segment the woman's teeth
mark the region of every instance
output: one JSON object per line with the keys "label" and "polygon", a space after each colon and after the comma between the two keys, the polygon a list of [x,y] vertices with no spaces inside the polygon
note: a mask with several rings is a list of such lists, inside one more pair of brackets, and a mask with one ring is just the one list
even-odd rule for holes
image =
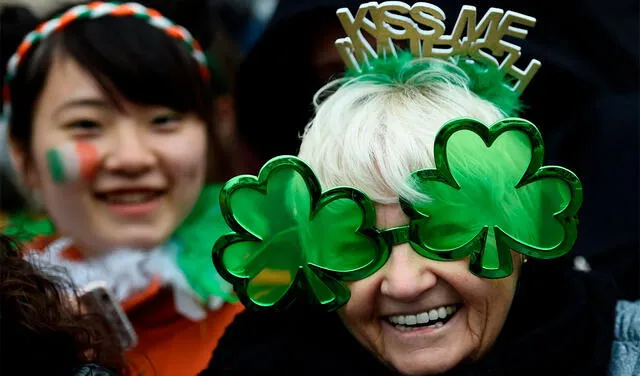
{"label": "woman's teeth", "polygon": [[145,192],[143,193],[129,193],[109,194],[105,196],[107,202],[115,204],[134,204],[146,202],[152,200],[160,194],[157,192]]}
{"label": "woman's teeth", "polygon": [[415,315],[397,315],[388,317],[388,321],[401,331],[409,331],[424,328],[437,328],[441,327],[456,313],[458,309],[456,305],[451,305],[432,309]]}

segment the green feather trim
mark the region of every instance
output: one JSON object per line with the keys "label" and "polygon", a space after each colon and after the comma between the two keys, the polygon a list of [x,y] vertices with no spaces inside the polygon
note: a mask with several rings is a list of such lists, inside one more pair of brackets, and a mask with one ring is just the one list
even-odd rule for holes
{"label": "green feather trim", "polygon": [[231,285],[218,274],[212,262],[212,251],[215,241],[222,235],[231,231],[224,220],[219,205],[219,193],[222,185],[208,185],[203,189],[199,198],[191,212],[174,233],[174,240],[178,242],[181,247],[181,251],[178,255],[178,263],[185,275],[190,285],[202,298],[206,299],[211,296],[217,296],[228,302],[236,302],[237,298],[233,292]]}
{"label": "green feather trim", "polygon": [[8,216],[7,226],[3,228],[1,232],[16,239],[21,242],[28,242],[33,240],[39,236],[47,236],[54,235],[56,231],[55,227],[49,218],[43,214],[36,214],[23,211]]}
{"label": "green feather trim", "polygon": [[[369,60],[369,65],[363,67],[361,73],[355,69],[347,69],[345,76],[349,78],[358,78],[386,85],[401,84],[410,84],[420,72],[442,70],[459,75],[460,79],[460,85],[474,93],[479,97],[494,104],[498,108],[507,116],[517,116],[523,109],[523,105],[520,99],[520,93],[511,89],[514,81],[492,64],[485,64],[464,56],[458,56],[448,59],[429,58],[419,59],[414,57],[410,51],[398,51],[397,57],[389,58],[382,57]],[[435,81],[442,78],[435,74],[427,77]],[[424,80],[420,80],[420,85],[425,84]]]}
{"label": "green feather trim", "polygon": [[405,83],[416,74],[421,71],[432,67],[433,63],[425,61],[424,64],[412,64],[415,60],[413,55],[409,52],[405,51],[400,51],[395,58],[380,58],[369,60],[369,64],[363,67],[361,72],[355,69],[347,69],[346,76],[350,78],[365,76],[369,80],[379,83],[385,84],[394,83]]}
{"label": "green feather trim", "polygon": [[505,115],[512,117],[518,116],[523,109],[523,105],[520,99],[520,93],[511,89],[515,80],[506,76],[506,74],[497,67],[491,64],[482,64],[473,60],[458,57],[456,60],[456,65],[463,70],[469,78],[470,82],[469,89],[481,98],[496,105]]}

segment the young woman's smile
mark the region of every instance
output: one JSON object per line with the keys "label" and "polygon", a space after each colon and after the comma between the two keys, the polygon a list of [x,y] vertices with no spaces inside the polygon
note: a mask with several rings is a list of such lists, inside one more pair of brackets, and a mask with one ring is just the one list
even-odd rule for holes
{"label": "young woman's smile", "polygon": [[157,211],[167,197],[167,188],[156,188],[149,186],[135,186],[137,187],[117,188],[109,190],[104,190],[94,193],[94,198],[105,205],[113,214],[125,218],[142,218],[151,216]]}

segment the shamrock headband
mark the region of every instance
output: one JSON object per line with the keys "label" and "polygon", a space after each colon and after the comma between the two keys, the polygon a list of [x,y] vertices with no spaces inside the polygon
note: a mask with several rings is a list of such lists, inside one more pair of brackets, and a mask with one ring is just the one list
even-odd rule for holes
{"label": "shamrock headband", "polygon": [[[577,213],[582,201],[582,184],[572,172],[561,167],[542,165],[544,151],[541,135],[533,124],[523,119],[507,118],[489,127],[473,119],[460,118],[447,122],[436,136],[434,150],[436,168],[416,171],[407,177],[429,200],[413,202],[400,198],[403,210],[411,220],[409,225],[383,230],[377,229],[374,203],[358,189],[343,186],[322,192],[319,182],[310,167],[296,157],[284,156],[271,159],[257,176],[239,176],[228,181],[222,189],[220,203],[226,222],[234,232],[220,238],[213,247],[213,261],[220,274],[233,285],[245,306],[260,309],[283,309],[299,298],[329,310],[337,309],[348,301],[350,294],[344,282],[366,278],[384,265],[393,245],[408,243],[419,254],[432,260],[447,261],[468,258],[470,271],[479,277],[500,278],[510,275],[513,269],[511,250],[533,258],[548,259],[562,256],[572,248],[577,236]],[[514,150],[521,152],[509,159]]]}
{"label": "shamrock headband", "polygon": [[[517,118],[508,118],[488,126],[474,119],[460,118],[448,122],[437,134],[433,147],[435,168],[415,171],[406,178],[427,200],[412,200],[400,197],[401,208],[410,220],[408,225],[382,230],[375,227],[376,219],[374,202],[354,187],[337,187],[323,192],[311,168],[299,159],[291,156],[277,157],[266,164],[257,176],[239,176],[228,181],[221,192],[220,204],[226,221],[234,232],[220,238],[213,247],[213,261],[220,274],[232,284],[245,306],[256,309],[284,309],[298,299],[334,311],[347,302],[351,294],[345,282],[366,278],[384,266],[394,245],[407,243],[419,254],[429,259],[444,261],[467,259],[471,273],[483,278],[504,278],[513,272],[512,251],[534,258],[547,259],[559,257],[569,252],[577,237],[577,212],[582,202],[582,184],[571,171],[555,166],[542,166],[544,151],[541,134],[531,122]],[[536,21],[528,16],[493,8],[477,24],[475,8],[464,6],[451,35],[444,36],[444,13],[435,6],[420,1],[411,7],[398,1],[370,2],[362,5],[354,17],[346,8],[337,12],[348,36],[335,42],[348,69],[347,74],[382,84],[395,84],[395,78],[405,74],[406,62],[418,57],[434,56],[451,60],[470,78],[470,90],[508,114],[516,113],[520,95],[540,65],[535,59],[524,72],[512,66],[520,55],[519,47],[501,40],[504,35],[523,38],[527,32],[512,25],[518,23],[531,27]],[[411,52],[396,53],[393,39],[408,39]],[[409,76],[434,67],[431,63],[411,65]],[[362,34],[362,29],[376,39],[377,51],[373,50]],[[347,80],[345,85],[356,84],[361,80]],[[506,53],[502,64],[495,59]]]}
{"label": "shamrock headband", "polygon": [[209,71],[206,58],[200,45],[186,29],[181,26],[175,24],[155,10],[143,6],[137,3],[122,3],[102,2],[98,1],[75,6],[62,14],[43,23],[25,37],[15,53],[9,59],[3,88],[4,106],[3,111],[5,119],[9,120],[11,112],[11,106],[9,84],[15,76],[20,63],[33,46],[53,33],[62,29],[76,20],[93,19],[110,16],[115,17],[131,16],[145,21],[149,24],[165,32],[169,35],[183,42],[191,52],[192,56],[199,63],[201,74],[205,80],[209,80]]}
{"label": "shamrock headband", "polygon": [[[533,27],[536,22],[535,18],[512,11],[507,11],[497,8],[490,8],[478,22],[476,7],[464,5],[450,34],[445,34],[445,14],[438,6],[424,2],[418,2],[411,6],[399,1],[386,1],[379,4],[375,2],[368,2],[360,6],[355,16],[346,8],[337,9],[337,15],[347,35],[346,37],[336,40],[335,44],[346,66],[358,72],[366,72],[370,65],[370,61],[382,57],[397,57],[394,41],[407,41],[413,56],[447,58],[464,56],[476,61],[486,63],[504,73],[509,79],[504,84],[506,88],[517,93],[522,93],[541,66],[538,60],[531,60],[524,70],[514,65],[521,58],[521,47],[502,39],[506,37],[524,39],[528,32],[524,27]],[[363,32],[365,32],[376,40],[376,50],[370,45]]]}

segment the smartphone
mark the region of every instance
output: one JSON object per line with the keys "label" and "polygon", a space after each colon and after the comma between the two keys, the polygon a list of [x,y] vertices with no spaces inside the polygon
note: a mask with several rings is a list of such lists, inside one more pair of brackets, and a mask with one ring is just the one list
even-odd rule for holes
{"label": "smartphone", "polygon": [[111,292],[107,284],[101,281],[96,281],[88,284],[80,290],[79,300],[82,308],[91,314],[96,314],[104,317],[110,331],[115,337],[123,352],[132,348],[137,344],[137,335],[131,323],[119,303]]}

